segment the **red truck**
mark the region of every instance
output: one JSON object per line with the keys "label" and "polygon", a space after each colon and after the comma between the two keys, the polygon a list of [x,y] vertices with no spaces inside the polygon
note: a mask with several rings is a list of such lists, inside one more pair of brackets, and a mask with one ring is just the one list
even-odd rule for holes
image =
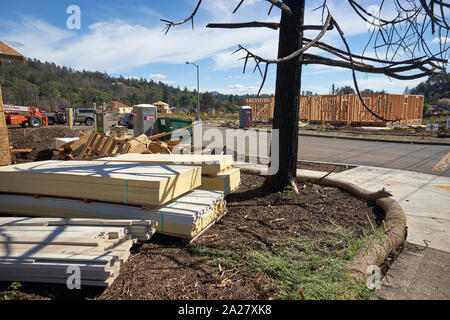
{"label": "red truck", "polygon": [[8,125],[20,125],[24,127],[28,124],[29,126],[34,128],[48,125],[48,117],[37,108],[33,107],[18,106],[12,105],[4,105],[5,118]]}

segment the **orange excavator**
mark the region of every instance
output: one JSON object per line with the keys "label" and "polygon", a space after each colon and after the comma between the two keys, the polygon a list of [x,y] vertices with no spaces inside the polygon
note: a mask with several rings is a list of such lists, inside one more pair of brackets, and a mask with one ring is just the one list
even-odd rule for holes
{"label": "orange excavator", "polygon": [[5,118],[8,125],[20,125],[24,127],[28,124],[30,128],[31,127],[35,128],[48,125],[48,117],[37,108],[33,107],[29,107],[10,105],[4,105]]}

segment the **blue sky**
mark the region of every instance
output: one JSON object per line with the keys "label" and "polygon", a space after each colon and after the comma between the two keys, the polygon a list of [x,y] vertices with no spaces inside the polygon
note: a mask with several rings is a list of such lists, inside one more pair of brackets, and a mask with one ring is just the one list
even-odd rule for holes
{"label": "blue sky", "polygon": [[[256,93],[261,81],[259,74],[253,74],[251,69],[242,75],[242,62],[239,55],[232,55],[238,44],[245,45],[264,57],[275,58],[277,50],[277,31],[260,29],[224,30],[212,30],[204,27],[209,22],[231,22],[260,20],[265,21],[279,21],[280,15],[279,10],[274,10],[271,16],[266,15],[270,5],[264,0],[246,0],[236,15],[231,14],[239,0],[205,0],[195,20],[195,31],[189,24],[175,27],[166,36],[162,31],[165,25],[160,18],[178,21],[188,17],[198,0],[114,0],[84,1],[49,0],[31,1],[17,0],[3,3],[0,13],[0,40],[5,41],[27,57],[53,62],[80,70],[101,71],[111,75],[152,79],[173,85],[192,89],[196,87],[196,72],[193,66],[184,64],[187,60],[195,62],[201,67],[201,91],[216,91],[235,94]],[[369,37],[368,27],[350,8],[346,0],[328,0],[333,15],[346,34],[354,52],[360,53]],[[333,82],[338,86],[352,85],[350,70],[319,66],[308,66],[304,68],[302,89],[327,95]],[[361,89],[385,90],[392,93],[403,93],[406,86],[412,87],[425,79],[402,81],[358,73],[358,77]],[[65,10],[71,5],[78,5],[81,10],[81,30],[70,30],[65,26],[69,15]],[[307,4],[307,23],[320,24],[319,13],[311,11],[321,1],[309,0]],[[271,67],[263,93],[273,93],[275,84],[275,67]],[[337,47],[343,47],[336,33],[330,33],[324,39]],[[363,0],[365,7],[376,5],[379,1]],[[433,39],[429,37],[430,45]]]}

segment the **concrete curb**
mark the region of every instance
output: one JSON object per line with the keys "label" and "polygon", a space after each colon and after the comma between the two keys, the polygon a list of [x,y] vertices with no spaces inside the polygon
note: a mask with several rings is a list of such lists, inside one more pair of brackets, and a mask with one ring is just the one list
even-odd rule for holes
{"label": "concrete curb", "polygon": [[350,262],[346,266],[349,273],[365,280],[371,275],[368,268],[371,266],[380,266],[392,252],[401,246],[406,239],[407,235],[407,225],[406,216],[402,208],[396,201],[391,198],[383,198],[376,200],[377,206],[381,207],[385,213],[385,223],[388,230],[391,229],[393,236],[393,245],[389,236],[378,242],[363,246],[357,251]]}
{"label": "concrete curb", "polygon": [[[392,230],[394,244],[388,236],[377,243],[371,243],[360,248],[346,266],[348,273],[358,277],[364,281],[372,274],[367,270],[371,266],[379,266],[385,261],[389,254],[402,245],[406,239],[407,233],[407,224],[406,215],[401,207],[384,189],[377,192],[371,192],[352,183],[331,177],[327,177],[323,179],[317,179],[317,177],[310,175],[301,174],[297,172],[296,181],[309,181],[313,183],[325,186],[340,188],[358,197],[368,200],[374,201],[385,213],[385,220],[386,228]],[[241,168],[241,172],[256,175],[261,175],[261,171],[258,168],[247,167]]]}
{"label": "concrete curb", "polygon": [[299,133],[299,136],[307,136],[311,137],[328,138],[338,139],[355,140],[373,142],[399,143],[406,144],[416,144],[429,145],[450,146],[450,143],[440,142],[415,141],[392,140],[377,139],[363,138],[358,137],[336,136],[328,136],[316,134],[305,134]]}

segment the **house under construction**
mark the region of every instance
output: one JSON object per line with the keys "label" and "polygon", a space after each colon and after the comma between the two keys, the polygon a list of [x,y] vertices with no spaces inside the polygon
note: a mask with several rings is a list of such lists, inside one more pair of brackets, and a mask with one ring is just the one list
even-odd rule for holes
{"label": "house under construction", "polygon": [[[424,97],[416,95],[388,94],[383,93],[379,94],[372,94],[362,95],[365,104],[376,114],[388,121],[383,121],[378,119],[365,108],[356,94],[303,96],[300,100],[299,120],[303,122],[318,123],[324,122],[328,123],[352,125],[369,125],[386,126],[394,124],[401,124],[421,122],[422,118],[424,102]],[[252,107],[254,121],[266,122],[272,120],[275,101],[275,98],[254,98],[246,99],[246,104]]]}

